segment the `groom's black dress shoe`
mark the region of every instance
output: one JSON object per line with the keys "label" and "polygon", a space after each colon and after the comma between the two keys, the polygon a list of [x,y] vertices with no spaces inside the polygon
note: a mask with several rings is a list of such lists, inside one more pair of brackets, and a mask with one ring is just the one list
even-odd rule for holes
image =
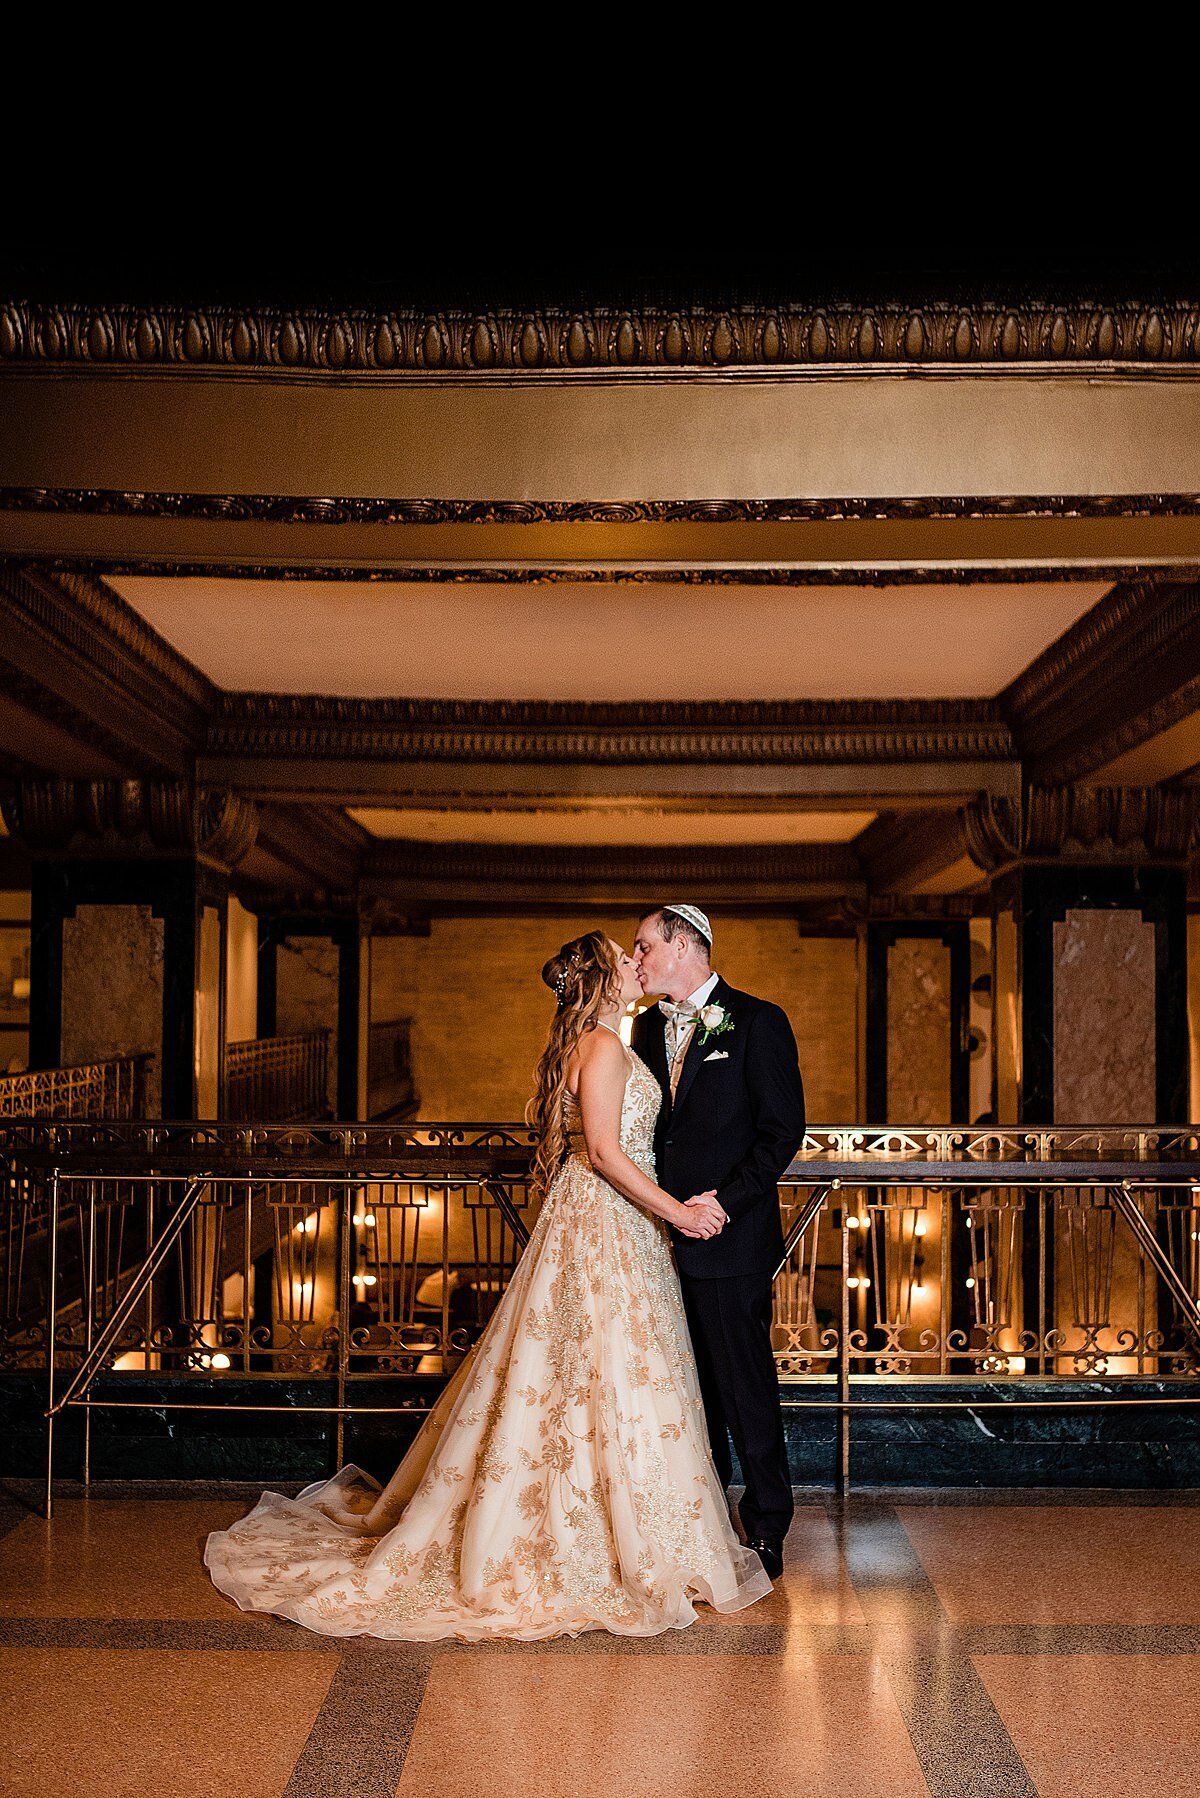
{"label": "groom's black dress shoe", "polygon": [[773,1581],[780,1578],[783,1569],[782,1545],[762,1538],[748,1540],[747,1546],[758,1555],[765,1571]]}

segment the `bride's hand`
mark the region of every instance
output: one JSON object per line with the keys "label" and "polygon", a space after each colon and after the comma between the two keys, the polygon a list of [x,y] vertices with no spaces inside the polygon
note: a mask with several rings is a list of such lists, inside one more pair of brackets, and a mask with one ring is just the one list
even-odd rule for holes
{"label": "bride's hand", "polygon": [[683,1209],[689,1217],[678,1226],[685,1235],[699,1239],[708,1239],[720,1233],[727,1219],[724,1210],[716,1200],[716,1193],[715,1189],[695,1196],[684,1203]]}

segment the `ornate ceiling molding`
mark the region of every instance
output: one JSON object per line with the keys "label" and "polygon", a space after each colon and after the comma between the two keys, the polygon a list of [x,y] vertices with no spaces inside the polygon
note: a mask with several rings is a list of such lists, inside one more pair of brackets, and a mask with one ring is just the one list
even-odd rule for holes
{"label": "ornate ceiling molding", "polygon": [[146,492],[111,489],[20,488],[0,486],[0,511],[139,517],[208,522],[248,522],[308,525],[532,525],[586,523],[643,524],[769,524],[807,522],[1038,519],[1087,519],[1200,516],[1200,495],[1185,493],[1108,495],[1005,495],[618,501],[473,500],[336,496]]}
{"label": "ornate ceiling molding", "polygon": [[0,560],[0,624],[3,628],[4,660],[11,672],[5,691],[32,709],[49,710],[55,722],[74,736],[133,768],[156,764],[179,770],[202,739],[205,722],[217,690],[139,617],[113,590],[85,575]]}
{"label": "ornate ceiling molding", "polygon": [[1014,755],[1011,734],[993,701],[677,702],[579,705],[512,701],[365,700],[223,693],[209,730],[207,753],[214,757],[290,757],[327,761],[332,759],[635,764],[737,762],[769,763],[976,760],[1009,760]]}
{"label": "ornate ceiling molding", "polygon": [[266,852],[326,888],[338,889],[354,883],[365,846],[374,840],[341,809],[302,804],[284,806],[264,804],[260,808],[259,844]]}
{"label": "ornate ceiling molding", "polygon": [[1189,788],[1035,786],[1028,788],[1019,803],[983,793],[958,814],[970,855],[980,868],[991,874],[1020,860],[1055,859],[1120,864],[1143,861],[1186,862],[1200,821],[1200,792]]}
{"label": "ornate ceiling molding", "polygon": [[1132,582],[1115,588],[1026,669],[999,697],[999,705],[1010,722],[1017,745],[1035,780],[1075,781],[1137,746],[1200,707],[1200,584],[1192,582]]}
{"label": "ornate ceiling molding", "polygon": [[944,366],[955,368],[1077,364],[1190,364],[1200,360],[1200,305],[1062,305],[658,306],[423,311],[219,306],[96,306],[32,303],[15,296],[0,304],[0,362],[154,369],[169,368],[284,374],[463,376],[655,372],[681,374],[709,371]]}
{"label": "ornate ceiling molding", "polygon": [[190,783],[134,779],[90,781],[23,777],[0,795],[0,809],[9,833],[32,852],[46,854],[140,855],[153,853],[199,855],[232,868],[252,849],[258,831],[258,813],[252,802],[225,788],[194,788]]}
{"label": "ornate ceiling molding", "polygon": [[961,922],[977,915],[986,915],[991,907],[989,894],[958,893],[943,895],[922,895],[871,892],[866,894],[849,894],[844,897],[802,901],[798,908],[798,927],[801,935],[853,932],[858,926],[870,923],[902,923]]}
{"label": "ornate ceiling molding", "polygon": [[955,865],[969,854],[968,845],[957,809],[921,813],[895,813],[877,818],[854,844],[874,889],[899,894]]}
{"label": "ornate ceiling molding", "polygon": [[761,896],[764,889],[775,903],[780,889],[827,884],[862,884],[862,870],[854,850],[846,846],[780,845],[661,849],[631,848],[581,848],[553,845],[526,846],[398,841],[371,845],[362,864],[364,898],[373,899],[379,882],[401,894],[407,889],[432,887],[460,899],[468,889],[479,902],[509,897],[516,887],[534,899],[574,889],[585,903],[593,891],[631,891],[649,895],[685,884],[689,891],[721,892],[725,896]]}
{"label": "ornate ceiling molding", "polygon": [[875,566],[729,567],[652,565],[582,566],[559,564],[410,565],[398,563],[383,567],[355,564],[162,561],[56,557],[42,566],[98,580],[113,576],[195,577],[316,582],[387,583],[446,586],[567,585],[809,588],[814,587],[886,588],[921,585],[1088,583],[1162,580],[1167,572],[1173,580],[1200,580],[1200,563],[1174,564],[1117,562],[1029,563],[904,564]]}

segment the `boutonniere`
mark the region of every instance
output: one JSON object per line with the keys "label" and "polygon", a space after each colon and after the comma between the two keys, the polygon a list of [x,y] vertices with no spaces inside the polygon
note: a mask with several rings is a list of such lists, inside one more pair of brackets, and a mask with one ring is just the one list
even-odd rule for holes
{"label": "boutonniere", "polygon": [[734,1024],[725,1008],[719,1004],[707,1004],[700,1008],[698,1014],[700,1032],[699,1041],[702,1046],[711,1038],[733,1029]]}

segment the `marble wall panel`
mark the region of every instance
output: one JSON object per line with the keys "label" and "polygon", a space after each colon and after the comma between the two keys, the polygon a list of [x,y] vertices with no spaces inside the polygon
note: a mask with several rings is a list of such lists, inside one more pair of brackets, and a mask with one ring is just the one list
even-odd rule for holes
{"label": "marble wall panel", "polygon": [[[1154,1122],[1156,1100],[1155,929],[1134,910],[1096,909],[1069,910],[1064,920],[1054,922],[1054,1112],[1056,1124]],[[1111,1286],[1109,1328],[1099,1337],[1102,1351],[1115,1343],[1114,1331],[1138,1329],[1139,1252],[1126,1227],[1111,1215],[1088,1217],[1080,1207],[1060,1207],[1055,1230],[1056,1274],[1056,1323],[1073,1345],[1080,1340],[1078,1311],[1089,1287]],[[1155,1281],[1146,1279],[1142,1330],[1155,1328]],[[1107,1365],[1110,1372],[1134,1372],[1137,1359],[1108,1353]],[[1071,1371],[1064,1360],[1059,1371]]]}
{"label": "marble wall panel", "polygon": [[1108,909],[1073,910],[1054,925],[1054,1114],[1056,1124],[1153,1122],[1156,1102],[1155,929],[1135,911]]}
{"label": "marble wall panel", "polygon": [[62,1012],[61,1057],[63,1065],[77,1065],[112,1056],[148,1052],[155,1056],[148,1085],[147,1108],[151,1117],[160,1114],[162,1085],[164,923],[145,905],[82,905],[63,924]]}
{"label": "marble wall panel", "polygon": [[904,937],[889,945],[887,976],[887,1123],[936,1125],[948,1123],[951,1113],[951,1047],[950,948],[931,937]]}

